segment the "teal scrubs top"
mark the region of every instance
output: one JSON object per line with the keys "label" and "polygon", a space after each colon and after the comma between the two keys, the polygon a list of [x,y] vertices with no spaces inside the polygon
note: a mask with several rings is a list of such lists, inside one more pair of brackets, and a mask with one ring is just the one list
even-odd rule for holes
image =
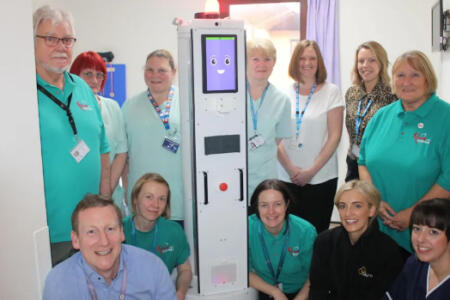
{"label": "teal scrubs top", "polygon": [[[277,89],[274,85],[270,84],[261,107],[261,98],[254,102],[255,113],[257,110],[257,128],[256,133],[264,138],[264,144],[254,150],[248,149],[248,198],[250,199],[257,185],[266,179],[278,178],[277,160],[277,148],[276,139],[291,138],[292,134],[290,119],[291,115],[291,105],[288,96]],[[255,131],[253,127],[253,122],[250,104],[251,99],[249,93],[247,93],[247,129],[248,139],[255,135]]]}
{"label": "teal scrubs top", "polygon": [[[100,106],[101,113],[105,128],[106,133],[110,147],[110,162],[112,163],[116,155],[116,154],[125,153],[128,151],[127,145],[127,141],[124,123],[122,113],[118,104],[115,100],[107,98],[100,96],[100,101],[101,105]],[[118,184],[113,193],[112,197],[116,205],[121,208],[123,214],[126,212],[123,201],[124,197],[124,189]]]}
{"label": "teal scrubs top", "polygon": [[[428,192],[435,183],[439,184],[443,189],[450,190],[450,104],[440,99],[434,93],[427,101],[414,111],[404,111],[400,100],[382,108],[376,113],[369,123],[363,136],[358,164],[367,167],[373,182],[382,195],[382,199],[388,203],[396,212],[409,208]],[[399,232],[386,226],[379,220],[380,230],[393,238],[403,248],[412,252],[409,230]]]}
{"label": "teal scrubs top", "polygon": [[[170,131],[167,133],[159,116],[148,98],[147,90],[129,99],[123,104],[122,109],[127,137],[128,145],[129,164],[128,187],[128,199],[131,199],[130,195],[134,185],[139,178],[146,173],[158,173],[169,183],[171,194],[171,214],[170,218],[176,220],[184,220],[184,214],[183,187],[181,153],[181,144],[176,154],[162,147],[165,137],[169,135],[180,144],[180,109],[178,95],[178,89],[175,88],[169,116]],[[166,101],[159,107],[164,111]]]}
{"label": "teal scrubs top", "polygon": [[91,151],[78,163],[72,156],[70,152],[77,144],[72,128],[69,123],[66,112],[40,91],[38,93],[39,122],[46,205],[47,221],[49,227],[51,243],[67,241],[71,241],[71,215],[78,202],[88,193],[98,194],[100,185],[101,169],[100,155],[109,152],[109,147],[101,115],[97,101],[90,87],[78,76],[64,72],[65,85],[62,91],[57,87],[46,82],[36,73],[37,82],[63,103],[67,104],[69,95],[72,94],[70,109],[74,119],[78,133],[78,138],[84,141]]}
{"label": "teal scrubs top", "polygon": [[160,257],[167,267],[170,274],[174,268],[186,262],[190,254],[189,246],[184,232],[181,226],[176,222],[160,217],[158,218],[154,228],[149,232],[142,232],[136,229],[135,232],[136,233],[135,238],[133,238],[132,229],[132,220],[133,216],[129,216],[123,220],[123,225],[125,237],[125,243],[136,246],[149,251]]}
{"label": "teal scrubs top", "polygon": [[[290,230],[285,259],[278,280],[282,285],[282,289],[284,293],[296,293],[301,289],[308,278],[313,249],[313,245],[317,234],[315,228],[310,223],[305,220],[293,215],[289,215],[289,230]],[[248,217],[249,223],[249,270],[254,272],[266,282],[272,285],[276,283],[266,262],[262,245],[259,236],[259,226],[261,226],[261,231],[265,241],[271,263],[275,272],[276,272],[280,259],[285,238],[286,228],[286,221],[279,236],[274,236],[266,230],[264,225],[257,216],[254,214]]]}

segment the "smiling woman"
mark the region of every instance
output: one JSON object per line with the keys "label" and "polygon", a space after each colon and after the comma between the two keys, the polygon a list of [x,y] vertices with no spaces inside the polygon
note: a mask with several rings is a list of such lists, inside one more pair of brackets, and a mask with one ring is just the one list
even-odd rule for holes
{"label": "smiling woman", "polygon": [[250,286],[258,290],[260,300],[271,299],[307,299],[309,284],[308,276],[314,240],[317,234],[313,226],[308,222],[296,216],[289,214],[292,203],[292,199],[284,183],[275,179],[271,179],[260,182],[251,198],[251,204],[255,214],[249,216],[249,274]]}
{"label": "smiling woman", "polygon": [[337,227],[319,234],[314,246],[314,252],[311,264],[310,279],[311,283],[309,300],[328,299],[338,300],[361,299],[379,299],[390,286],[401,269],[403,264],[399,249],[395,242],[385,234],[380,232],[377,223],[374,219],[380,205],[380,194],[373,185],[367,182],[352,180],[340,187],[335,196],[335,204],[338,210],[343,226]]}
{"label": "smiling woman", "polygon": [[402,272],[398,277],[390,290],[386,293],[385,300],[398,300],[402,299],[415,300],[424,299],[431,300],[450,299],[450,199],[431,199],[433,200],[423,201],[414,208],[411,218],[412,242],[415,253],[408,260]]}

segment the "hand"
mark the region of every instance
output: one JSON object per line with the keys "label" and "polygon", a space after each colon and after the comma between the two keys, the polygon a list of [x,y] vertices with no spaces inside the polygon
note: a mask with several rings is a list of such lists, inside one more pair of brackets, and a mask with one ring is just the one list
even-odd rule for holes
{"label": "hand", "polygon": [[381,201],[379,211],[379,216],[382,220],[385,225],[389,226],[393,225],[392,224],[393,217],[397,214],[396,213],[387,202],[383,201]]}
{"label": "hand", "polygon": [[392,225],[391,227],[398,230],[398,231],[402,231],[406,230],[409,226],[410,219],[412,212],[412,207],[399,211],[392,219]]}
{"label": "hand", "polygon": [[272,293],[272,298],[273,296],[274,300],[288,300],[288,299],[284,293],[278,288],[276,288],[275,292]]}
{"label": "hand", "polygon": [[182,291],[178,291],[177,290],[176,295],[177,300],[185,300],[185,293],[180,292]]}
{"label": "hand", "polygon": [[293,176],[291,176],[291,181],[300,186],[304,186],[310,182],[312,178],[315,174],[310,168],[304,169],[297,168],[300,170]]}

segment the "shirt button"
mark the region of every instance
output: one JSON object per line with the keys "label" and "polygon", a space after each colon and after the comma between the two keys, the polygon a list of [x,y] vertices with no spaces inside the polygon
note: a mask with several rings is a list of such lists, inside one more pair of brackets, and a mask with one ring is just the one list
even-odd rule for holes
{"label": "shirt button", "polygon": [[406,127],[408,124],[408,122],[405,122]]}
{"label": "shirt button", "polygon": [[404,135],[404,132],[401,132],[401,135]]}

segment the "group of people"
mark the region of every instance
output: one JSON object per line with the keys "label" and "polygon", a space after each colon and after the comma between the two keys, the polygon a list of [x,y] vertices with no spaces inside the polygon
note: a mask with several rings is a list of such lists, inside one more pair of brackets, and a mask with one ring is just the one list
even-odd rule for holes
{"label": "group of people", "polygon": [[[345,95],[345,102],[338,87],[326,81],[327,73],[319,47],[315,41],[302,41],[294,48],[288,71],[293,83],[279,89],[269,82],[276,59],[276,49],[269,39],[256,39],[247,43],[248,180],[249,210],[249,284],[259,291],[260,299],[380,299],[386,291],[386,299],[442,299],[442,295],[450,295],[450,105],[436,96],[437,80],[428,58],[419,51],[406,52],[395,61],[392,70],[392,91],[388,71],[388,57],[382,46],[373,40],[357,47],[352,75],[353,85]],[[192,278],[189,246],[182,228],[184,216],[180,142],[180,108],[178,90],[173,84],[176,74],[175,60],[167,50],[155,50],[146,57],[144,76],[147,90],[125,101],[122,110],[115,101],[97,95],[103,88],[107,75],[105,61],[94,51],[82,52],[72,63],[72,47],[76,41],[71,14],[46,5],[33,14],[41,142],[45,192],[53,268],[46,281],[43,299],[108,299],[120,297],[184,300]],[[347,182],[337,190],[338,166],[336,150],[341,138],[344,118],[351,144],[347,157]],[[337,208],[343,226],[328,230],[334,203]],[[177,272],[176,284],[172,283],[169,275],[175,268]]]}

